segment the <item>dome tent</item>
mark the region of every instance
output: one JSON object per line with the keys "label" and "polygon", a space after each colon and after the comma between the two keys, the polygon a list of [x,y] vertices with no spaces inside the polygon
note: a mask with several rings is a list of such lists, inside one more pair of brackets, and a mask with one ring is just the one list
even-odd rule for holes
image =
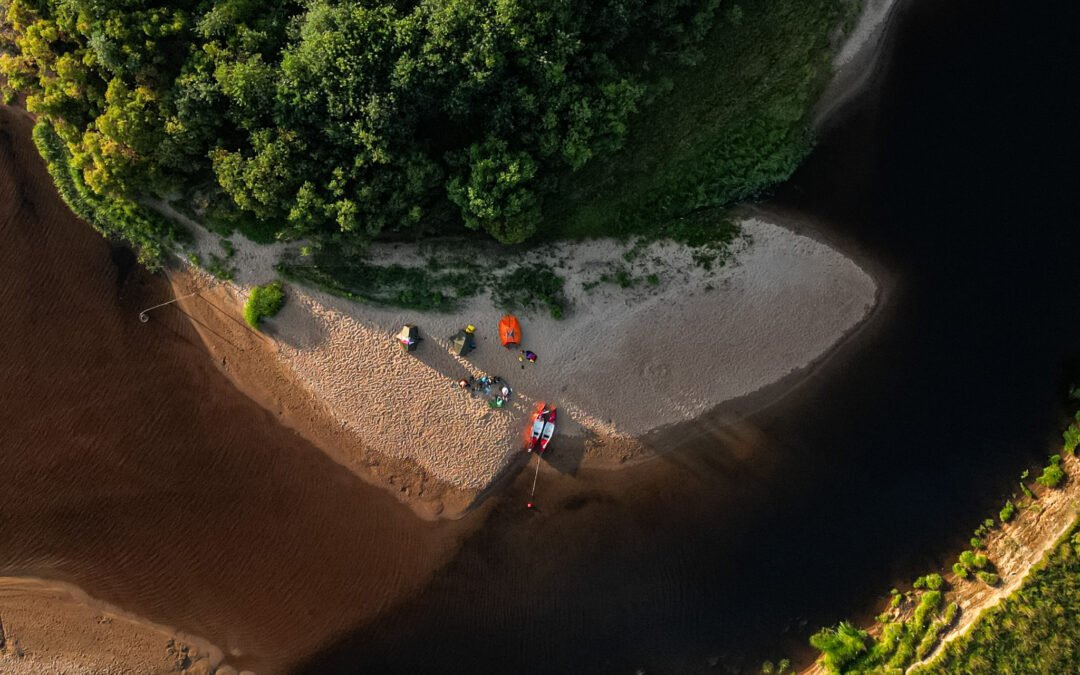
{"label": "dome tent", "polygon": [[499,334],[503,346],[508,348],[512,346],[518,346],[521,342],[521,327],[517,318],[513,315],[508,314],[502,317],[499,322]]}

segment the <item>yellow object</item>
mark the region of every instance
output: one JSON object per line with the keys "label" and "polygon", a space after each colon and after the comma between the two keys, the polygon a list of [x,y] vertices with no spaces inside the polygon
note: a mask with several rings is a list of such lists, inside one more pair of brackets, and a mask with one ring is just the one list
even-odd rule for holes
{"label": "yellow object", "polygon": [[467,333],[471,334],[475,332],[475,328],[476,327],[471,324],[470,324],[466,326],[465,331]]}

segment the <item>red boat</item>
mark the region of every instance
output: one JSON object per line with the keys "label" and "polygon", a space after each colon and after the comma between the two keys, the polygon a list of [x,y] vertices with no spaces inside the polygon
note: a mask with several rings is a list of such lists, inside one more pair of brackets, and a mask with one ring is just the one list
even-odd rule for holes
{"label": "red boat", "polygon": [[528,452],[532,452],[535,448],[538,442],[541,441],[548,417],[551,412],[547,407],[545,403],[541,402],[537,404],[531,419],[525,444],[525,448]]}
{"label": "red boat", "polygon": [[547,415],[542,429],[539,442],[540,452],[545,452],[547,447],[553,436],[555,431],[556,410],[554,407],[547,411]]}

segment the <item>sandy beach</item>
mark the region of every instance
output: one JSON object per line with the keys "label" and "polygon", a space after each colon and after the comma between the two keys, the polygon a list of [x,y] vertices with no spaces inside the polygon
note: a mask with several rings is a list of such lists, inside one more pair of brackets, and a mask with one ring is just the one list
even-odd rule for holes
{"label": "sandy beach", "polygon": [[0,672],[12,675],[53,675],[87,673],[106,675],[154,675],[172,673],[191,675],[237,675],[237,670],[224,664],[221,652],[205,642],[178,635],[173,631],[129,616],[118,610],[92,600],[77,588],[57,582],[25,578],[0,577]]}
{"label": "sandy beach", "polygon": [[[449,314],[422,313],[360,304],[291,284],[285,309],[265,325],[263,338],[237,328],[240,306],[251,285],[275,279],[273,266],[284,247],[260,247],[236,241],[235,282],[220,282],[195,268],[177,278],[177,296],[194,292],[215,294],[228,308],[229,320],[200,313],[215,329],[200,331],[212,352],[228,360],[226,339],[251,341],[277,361],[276,381],[291,380],[315,412],[288,415],[278,399],[283,419],[330,417],[320,424],[293,424],[308,435],[333,433],[339,462],[380,474],[407,502],[440,484],[469,496],[489,486],[522,454],[520,437],[536,402],[543,401],[560,409],[559,433],[552,450],[568,449],[560,467],[572,472],[583,462],[616,464],[651,454],[639,438],[651,431],[694,418],[728,400],[749,394],[813,364],[866,316],[876,302],[877,284],[856,263],[824,244],[755,217],[741,222],[742,236],[731,246],[726,263],[711,269],[694,262],[695,250],[668,241],[649,244],[629,267],[634,278],[657,280],[626,287],[597,281],[603,271],[624,263],[630,244],[607,239],[551,248],[548,253],[565,279],[570,309],[561,321],[539,312],[521,314],[524,347],[539,355],[536,364],[520,363],[517,349],[503,349],[497,337],[497,323],[502,313],[487,296],[476,297]],[[486,398],[459,389],[458,380],[486,375],[503,377],[513,391],[510,405],[492,410]],[[372,257],[402,264],[422,264],[422,251],[408,245],[377,245]],[[476,350],[463,357],[450,354],[450,336],[469,323],[476,326]],[[418,349],[407,353],[392,338],[405,324],[418,325],[423,339]],[[216,251],[217,239],[201,237],[197,250],[203,260]],[[246,392],[265,387],[261,384],[233,371]],[[182,301],[186,311],[199,312],[199,297]],[[445,516],[470,502],[465,496]]]}
{"label": "sandy beach", "polygon": [[836,118],[837,113],[872,81],[888,54],[887,43],[889,25],[902,8],[902,0],[865,0],[862,4],[862,10],[853,28],[844,37],[832,60],[833,77],[815,106],[812,125],[820,132],[831,120]]}

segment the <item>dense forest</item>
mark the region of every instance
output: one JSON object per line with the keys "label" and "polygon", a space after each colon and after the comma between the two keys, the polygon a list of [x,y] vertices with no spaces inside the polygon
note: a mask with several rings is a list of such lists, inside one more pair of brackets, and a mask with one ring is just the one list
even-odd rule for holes
{"label": "dense forest", "polygon": [[41,134],[59,162],[66,158],[80,196],[124,202],[145,193],[194,196],[212,219],[259,220],[277,236],[296,237],[342,232],[363,239],[387,230],[464,224],[506,242],[521,242],[535,231],[542,201],[559,171],[580,169],[592,156],[617,148],[646,89],[639,75],[661,57],[693,61],[696,46],[713,24],[718,0],[565,0],[561,1],[465,0],[430,2],[258,2],[231,0],[202,2],[3,0],[4,17],[15,38],[0,67],[12,89],[28,92],[27,105],[50,130]]}
{"label": "dense forest", "polygon": [[[787,175],[810,146],[804,120],[828,60],[828,38],[855,3],[830,1],[721,4],[720,0],[431,0],[314,1],[186,0],[165,4],[150,0],[0,0],[3,19],[0,70],[7,98],[21,91],[39,123],[34,136],[65,199],[79,215],[101,230],[135,242],[148,258],[181,232],[147,205],[164,198],[218,232],[240,231],[256,241],[306,238],[356,252],[381,233],[430,234],[479,230],[507,244],[532,237],[547,212],[562,210],[572,199],[551,203],[568,176],[600,163],[590,184],[614,182],[604,174],[642,109],[686,82],[684,74],[709,59],[732,79],[719,92],[742,116],[715,112],[729,126],[712,130],[703,147],[725,142],[716,159],[693,162],[722,188],[702,191],[700,174],[691,185],[659,186],[667,192],[688,191],[662,219],[684,210],[744,197]],[[762,84],[757,60],[774,65],[776,90]],[[742,54],[755,72],[739,72]],[[717,53],[717,40],[739,50]]]}

